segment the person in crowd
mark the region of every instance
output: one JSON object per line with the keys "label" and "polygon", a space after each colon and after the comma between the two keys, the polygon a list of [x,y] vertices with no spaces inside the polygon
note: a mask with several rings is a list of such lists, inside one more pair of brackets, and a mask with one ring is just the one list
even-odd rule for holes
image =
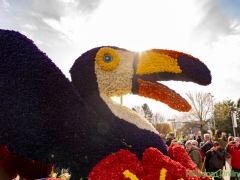
{"label": "person in crowd", "polygon": [[205,157],[205,166],[206,172],[209,172],[209,157],[206,156],[206,152],[212,148],[213,146],[212,140],[211,139],[210,134],[206,133],[205,135],[204,133],[204,141],[202,142],[201,143],[200,147],[204,153]]}
{"label": "person in crowd", "polygon": [[230,141],[234,141],[234,136],[229,136],[228,139],[228,144]]}
{"label": "person in crowd", "polygon": [[171,144],[174,143],[179,145],[184,148],[184,147],[181,141],[177,140],[178,139],[173,139],[171,142]]}
{"label": "person in crowd", "polygon": [[178,144],[178,140],[174,139],[171,141],[171,145],[173,143]]}
{"label": "person in crowd", "polygon": [[[225,149],[226,146],[228,141],[227,136],[228,135],[224,132],[221,133],[221,131],[217,130],[216,129],[214,137],[216,142],[217,141],[218,141],[222,149]],[[219,139],[219,134],[221,134],[221,136]]]}
{"label": "person in crowd", "polygon": [[240,175],[240,138],[238,137],[234,137],[234,140],[229,142],[226,147],[226,151],[228,151],[229,152],[231,156],[231,161],[230,159],[231,165],[231,176],[230,180],[234,180],[237,179],[239,180],[240,178],[239,173]]}
{"label": "person in crowd", "polygon": [[185,149],[185,145],[188,140],[188,136],[184,136],[186,137],[183,137],[183,138],[182,142],[184,147]]}
{"label": "person in crowd", "polygon": [[185,148],[181,140],[178,140],[177,143],[183,147],[184,148]]}
{"label": "person in crowd", "polygon": [[209,150],[206,153],[206,157],[208,157],[209,161],[209,167],[208,172],[211,172],[211,176],[214,177],[214,180],[222,180],[222,172],[225,161],[225,154],[224,149],[222,149],[219,142],[215,141],[213,141],[213,147]]}
{"label": "person in crowd", "polygon": [[[201,146],[197,143],[199,142],[195,140],[191,140],[192,145],[193,145],[198,148],[199,148],[200,153],[202,157],[202,162],[204,163],[205,154],[204,153],[200,147]],[[205,171],[205,167],[204,168],[203,166],[202,171]]]}
{"label": "person in crowd", "polygon": [[186,142],[185,146],[189,155],[192,160],[197,166],[201,171],[203,169],[203,165],[201,153],[200,154],[199,148],[191,144],[193,143],[191,141],[193,140],[190,140]]}
{"label": "person in crowd", "polygon": [[202,141],[202,139],[199,133],[195,133],[193,139],[197,141],[199,145]]}
{"label": "person in crowd", "polygon": [[230,164],[231,157],[230,153],[226,150],[226,148],[228,144],[230,141],[234,141],[234,136],[228,136],[227,145],[225,147],[225,153],[227,153],[226,158],[225,156],[225,160],[228,164],[231,169],[231,162]]}
{"label": "person in crowd", "polygon": [[167,134],[166,143],[167,146],[169,147],[171,143],[171,142],[174,138],[174,133],[173,132],[169,132],[171,133]]}
{"label": "person in crowd", "polygon": [[186,136],[182,142],[183,142],[183,145],[185,149],[186,149],[185,145],[187,141],[192,140],[190,136]]}
{"label": "person in crowd", "polygon": [[[218,130],[215,131],[214,139],[215,137],[215,141],[219,142],[219,143],[221,147],[221,148],[225,150],[226,145],[228,144],[228,140],[227,135],[225,132],[222,132]],[[225,160],[228,164],[229,165],[230,165],[229,161],[230,162],[229,158],[230,160],[230,154],[227,152],[225,152]],[[221,134],[221,136],[219,139],[219,134]],[[224,167],[226,164],[225,162]]]}

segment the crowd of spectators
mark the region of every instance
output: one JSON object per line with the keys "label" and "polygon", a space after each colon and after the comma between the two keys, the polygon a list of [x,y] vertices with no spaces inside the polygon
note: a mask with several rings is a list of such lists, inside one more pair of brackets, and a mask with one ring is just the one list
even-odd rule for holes
{"label": "crowd of spectators", "polygon": [[167,148],[173,143],[179,144],[183,148],[185,149],[192,161],[196,164],[200,171],[205,172],[211,175],[214,180],[223,180],[223,175],[224,170],[227,164],[232,170],[228,173],[229,180],[240,180],[240,138],[231,136],[227,137],[227,133],[216,130],[214,135],[212,136],[208,133],[204,134],[202,139],[200,135],[196,133],[193,137],[186,137],[185,139],[179,140],[175,138],[173,132],[168,134],[165,140]]}

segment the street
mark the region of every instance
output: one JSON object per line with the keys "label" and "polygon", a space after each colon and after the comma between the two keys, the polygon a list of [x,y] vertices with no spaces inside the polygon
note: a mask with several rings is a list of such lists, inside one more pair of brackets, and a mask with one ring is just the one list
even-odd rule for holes
{"label": "street", "polygon": [[223,172],[224,178],[223,176],[224,180],[229,180],[230,178],[230,167],[228,163],[226,161],[226,169],[224,166],[223,171]]}

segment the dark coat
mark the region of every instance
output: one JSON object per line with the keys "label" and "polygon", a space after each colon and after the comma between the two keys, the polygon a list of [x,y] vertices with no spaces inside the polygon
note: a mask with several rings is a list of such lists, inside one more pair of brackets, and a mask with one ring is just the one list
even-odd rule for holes
{"label": "dark coat", "polygon": [[225,161],[225,153],[223,149],[221,148],[218,149],[218,150],[211,152],[210,150],[206,152],[206,155],[209,159],[209,167],[211,168],[218,169],[222,169],[224,165]]}
{"label": "dark coat", "polygon": [[206,142],[202,142],[200,145],[201,149],[203,150],[204,154],[207,154],[205,153],[213,147],[212,140],[211,142],[207,144]]}
{"label": "dark coat", "polygon": [[166,145],[169,147],[171,143],[172,139],[171,138],[167,138],[166,141]]}
{"label": "dark coat", "polygon": [[209,141],[211,142],[207,144],[205,140],[204,142],[202,142],[200,146],[205,156],[205,168],[208,173],[209,167],[209,158],[210,157],[206,156],[206,152],[212,148],[213,146],[212,141]]}
{"label": "dark coat", "polygon": [[196,136],[198,137],[194,136],[193,139],[194,137],[194,141],[195,140],[198,142],[199,146],[202,141],[201,136]]}

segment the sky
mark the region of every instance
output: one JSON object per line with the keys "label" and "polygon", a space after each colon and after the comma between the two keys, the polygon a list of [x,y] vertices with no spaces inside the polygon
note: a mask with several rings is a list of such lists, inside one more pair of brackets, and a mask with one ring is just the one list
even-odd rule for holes
{"label": "sky", "polygon": [[[179,82],[173,81],[165,82],[161,82],[177,92],[183,97],[187,99],[186,92],[194,93],[198,92],[209,93],[213,96],[215,102],[223,101],[228,99],[236,101],[240,98],[240,9],[240,0],[132,0],[0,0],[0,29],[5,29],[18,31],[34,41],[38,48],[47,54],[51,59],[62,71],[71,80],[69,71],[76,59],[84,52],[98,46],[116,46],[134,51],[140,51],[154,48],[175,50],[190,54],[198,58],[207,65],[211,72],[212,76],[212,83],[207,86],[201,86],[188,82]],[[123,97],[123,105],[131,108],[135,106],[141,106],[146,102],[154,113],[158,112],[164,116],[166,120],[182,114],[162,103],[134,95],[127,95]],[[118,103],[120,98],[114,98]]]}

